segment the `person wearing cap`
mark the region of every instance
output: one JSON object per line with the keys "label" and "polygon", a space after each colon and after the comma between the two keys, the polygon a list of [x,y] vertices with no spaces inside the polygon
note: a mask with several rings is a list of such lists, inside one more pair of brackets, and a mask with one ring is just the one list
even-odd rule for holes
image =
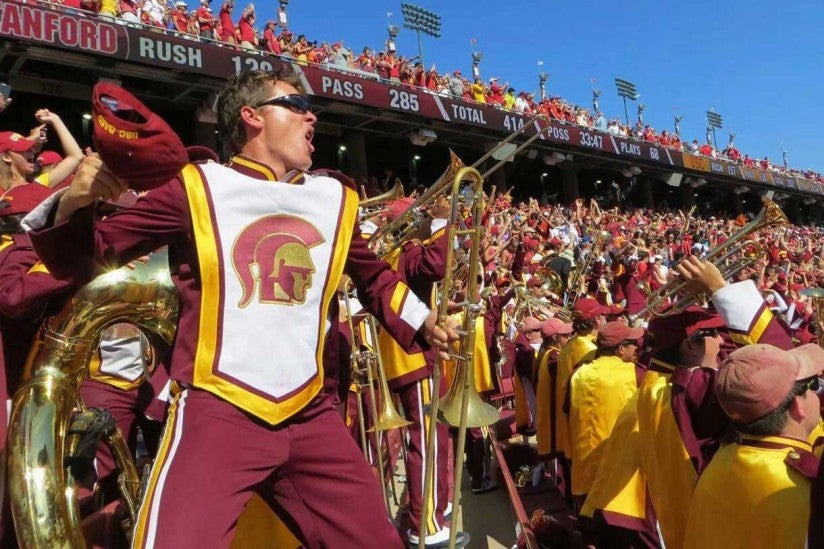
{"label": "person wearing cap", "polygon": [[584,363],[573,372],[568,385],[568,398],[564,408],[568,409],[571,456],[571,488],[576,504],[581,505],[590,490],[603,454],[603,443],[609,436],[621,411],[637,390],[638,378],[635,361],[637,357],[640,338],[645,334],[643,329],[630,327],[623,321],[613,321],[599,327],[596,341],[597,349],[593,359]]}
{"label": "person wearing cap", "polygon": [[[562,456],[560,460],[564,470],[564,478],[570,479],[569,462],[572,454],[569,430],[569,419],[564,407],[569,381],[573,371],[584,361],[593,358],[597,347],[595,343],[598,328],[605,323],[605,316],[610,310],[592,298],[582,298],[577,300],[573,308],[573,323],[574,335],[561,349],[558,356],[557,379],[555,387],[554,412],[555,422],[553,427],[555,433],[558,453]],[[565,486],[565,496],[568,502],[572,503],[571,483],[567,482]]]}
{"label": "person wearing cap", "polygon": [[460,70],[455,70],[452,74],[449,79],[449,90],[451,95],[458,98],[462,97],[463,93],[463,84],[461,72]]}
{"label": "person wearing cap", "polygon": [[269,53],[276,55],[280,55],[281,53],[280,43],[275,35],[276,23],[272,20],[267,20],[263,33],[263,38],[264,50]]}
{"label": "person wearing cap", "polygon": [[[229,544],[237,518],[253,492],[313,530],[311,540],[300,539],[308,545],[401,547],[400,536],[386,519],[380,491],[363,457],[323,391],[322,358],[328,314],[335,311],[334,291],[343,270],[352,277],[362,302],[409,352],[432,344],[445,352],[457,333],[437,327],[437,319],[388,265],[376,259],[357,229],[357,191],[332,177],[310,173],[315,118],[295,79],[278,72],[252,71],[230,78],[217,100],[218,127],[232,160],[225,166],[212,162],[176,166],[181,146],[166,125],[123,89],[98,83],[93,101],[96,114],[117,128],[128,124],[117,113],[140,112],[147,122],[134,128],[135,138],[126,143],[117,133],[95,132],[95,144],[102,158],[87,157],[67,192],[31,214],[32,239],[43,261],[54,274],[82,282],[105,265],[121,264],[168,243],[182,308],[171,362],[171,377],[176,381],[169,421],[136,522],[133,544],[169,547]],[[129,186],[140,187],[179,170],[139,199],[135,204],[98,221],[89,218],[97,198],[114,198]],[[152,171],[140,171],[151,157]],[[144,151],[139,143],[148,141],[154,144]],[[206,475],[221,482],[200,482]]]}
{"label": "person wearing cap", "polygon": [[[13,132],[0,132],[0,187],[4,192],[15,186],[26,184],[35,173],[34,155],[38,152],[41,144],[34,140]],[[82,150],[60,117],[47,109],[40,109],[35,112],[35,118],[41,125],[52,128],[57,135],[65,155],[48,173],[38,175],[34,180],[38,183],[47,187],[53,187],[58,185],[71,175],[83,160],[84,155]]]}
{"label": "person wearing cap", "polygon": [[715,388],[719,404],[732,422],[739,436],[737,440],[720,448],[698,480],[689,513],[684,547],[706,549],[736,547],[809,547],[807,536],[810,517],[811,487],[820,463],[813,453],[809,438],[821,419],[819,394],[823,389],[821,377],[824,366],[824,350],[813,343],[789,350],[783,350],[768,344],[754,344],[734,351],[719,367]]}
{"label": "person wearing cap", "polygon": [[200,6],[196,11],[198,25],[199,37],[211,40],[215,40],[215,28],[219,20],[213,14],[210,6],[211,0],[200,0]]}
{"label": "person wearing cap", "polygon": [[175,8],[171,13],[171,17],[173,28],[179,32],[184,33],[188,32],[189,22],[188,8],[186,2],[181,0],[175,2]]}
{"label": "person wearing cap", "polygon": [[514,384],[515,408],[515,421],[518,432],[531,436],[535,431],[536,404],[535,387],[535,366],[542,344],[541,328],[544,322],[532,316],[526,316],[518,327],[518,332],[515,339],[516,351]]}
{"label": "person wearing cap", "polygon": [[[449,500],[448,485],[449,480],[448,465],[449,434],[447,424],[436,423],[433,482],[428,501],[424,503],[424,471],[427,460],[427,441],[432,424],[423,413],[424,406],[432,400],[432,376],[437,358],[434,349],[410,354],[386,331],[380,331],[378,341],[386,378],[392,391],[398,396],[404,416],[409,420],[406,459],[406,468],[409,503],[410,528],[408,538],[410,545],[418,546],[422,520],[424,525],[426,547],[439,546],[449,539],[450,531],[444,516]],[[423,301],[432,299],[434,286],[444,278],[447,267],[446,260],[449,242],[446,228],[450,205],[443,199],[428,209],[426,218],[408,240],[388,255],[386,260],[415,294]],[[387,223],[392,223],[415,203],[410,197],[389,202],[386,218]],[[457,546],[466,545],[469,540],[466,532],[457,532]],[[448,388],[442,375],[439,396],[445,395]],[[368,232],[372,229],[367,225],[364,229]]]}
{"label": "person wearing cap", "polygon": [[550,317],[543,321],[541,328],[542,344],[542,351],[537,362],[536,389],[536,406],[535,425],[539,459],[546,461],[559,457],[558,445],[556,436],[554,416],[556,409],[554,402],[556,391],[558,358],[560,351],[569,340],[573,332],[572,324],[564,322],[556,317]]}
{"label": "person wearing cap", "polygon": [[[239,43],[242,48],[249,50],[257,50],[259,43],[257,32],[254,26],[256,14],[255,9],[253,4],[249,4],[243,11],[239,20],[237,31],[237,38],[239,38]],[[292,54],[301,62],[301,55],[303,64],[305,64],[306,54],[309,48],[305,38],[301,35],[303,39],[298,41]]]}

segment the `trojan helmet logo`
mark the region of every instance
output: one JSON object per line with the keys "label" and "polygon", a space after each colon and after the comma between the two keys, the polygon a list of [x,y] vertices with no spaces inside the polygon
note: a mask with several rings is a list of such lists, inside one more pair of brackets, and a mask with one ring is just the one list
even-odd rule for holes
{"label": "trojan helmet logo", "polygon": [[232,252],[233,265],[243,288],[243,295],[237,306],[244,308],[251,302],[257,285],[259,303],[268,303],[289,305],[304,303],[315,269],[309,253],[310,248],[323,242],[324,238],[312,224],[300,218],[288,215],[270,215],[261,218],[246,227],[236,239]]}

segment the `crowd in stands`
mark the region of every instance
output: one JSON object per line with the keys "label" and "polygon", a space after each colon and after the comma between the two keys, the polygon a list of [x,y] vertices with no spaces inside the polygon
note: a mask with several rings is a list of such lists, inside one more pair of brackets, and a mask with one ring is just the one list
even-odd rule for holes
{"label": "crowd in stands", "polygon": [[478,77],[470,80],[459,70],[440,72],[434,64],[427,69],[416,57],[406,57],[397,53],[393,43],[380,52],[365,46],[359,53],[340,42],[311,41],[305,34],[296,34],[272,20],[265,21],[262,31],[258,29],[254,4],[250,4],[241,10],[236,22],[234,0],[223,0],[216,16],[209,0],[200,0],[200,5],[195,10],[184,0],[176,1],[173,5],[165,0],[55,0],[57,4],[72,8],[83,9],[127,21],[175,31],[199,38],[296,59],[300,63],[326,65],[337,70],[366,72],[388,82],[418,87],[429,92],[495,106],[499,108],[528,115],[545,114],[564,122],[657,144],[693,154],[724,159],[744,166],[796,176],[824,183],[824,175],[814,171],[790,168],[783,163],[775,165],[768,157],[758,158],[741,153],[731,141],[725,149],[717,150],[709,140],[684,142],[678,133],[667,130],[658,131],[653,127],[640,121],[633,125],[623,123],[619,117],[608,118],[598,110],[574,105],[559,97],[535,97],[534,93],[515,89],[497,77],[490,78],[487,82]]}

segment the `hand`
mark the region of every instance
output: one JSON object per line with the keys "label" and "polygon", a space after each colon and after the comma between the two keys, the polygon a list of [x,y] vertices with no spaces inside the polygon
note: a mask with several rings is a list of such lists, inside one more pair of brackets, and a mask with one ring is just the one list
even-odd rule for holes
{"label": "hand", "polygon": [[122,193],[128,189],[127,184],[111,173],[98,156],[94,155],[86,157],[80,165],[70,187],[61,197],[56,218],[56,224],[68,218],[77,210],[87,206],[99,199],[112,201],[117,199]]}
{"label": "hand", "polygon": [[446,197],[441,197],[429,210],[429,215],[434,219],[448,219],[450,215],[451,206],[450,201],[445,198]]}
{"label": "hand", "polygon": [[51,112],[47,109],[40,109],[35,112],[35,117],[40,124],[47,125],[53,125],[55,122],[60,120],[60,117],[56,114]]}
{"label": "hand", "polygon": [[45,142],[47,138],[47,130],[45,124],[40,124],[31,130],[28,139],[35,141],[41,144]]}
{"label": "hand", "polygon": [[12,98],[8,98],[0,94],[0,113],[12,103]]}
{"label": "hand", "polygon": [[450,343],[459,340],[458,335],[455,330],[459,327],[454,319],[448,318],[443,329],[438,324],[438,318],[437,311],[431,311],[425,320],[421,329],[424,339],[428,344],[437,349],[442,360],[449,360]]}
{"label": "hand", "polygon": [[718,268],[710,262],[699,259],[695,256],[687,256],[675,269],[687,283],[686,290],[691,294],[702,292],[712,295],[727,284]]}

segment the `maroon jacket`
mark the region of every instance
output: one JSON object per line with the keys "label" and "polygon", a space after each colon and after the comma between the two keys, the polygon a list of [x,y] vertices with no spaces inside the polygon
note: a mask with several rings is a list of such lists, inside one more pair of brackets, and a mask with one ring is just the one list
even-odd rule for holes
{"label": "maroon jacket", "polygon": [[[190,209],[183,183],[178,177],[147,193],[131,207],[117,212],[96,222],[92,207],[84,208],[60,225],[32,232],[32,241],[38,253],[55,276],[83,283],[111,265],[122,265],[168,244],[172,279],[180,294],[181,303],[177,335],[171,359],[171,378],[184,383],[192,382],[194,357],[199,329],[201,292],[201,283]],[[375,315],[398,342],[410,352],[416,352],[425,346],[415,331],[391,309],[392,292],[399,279],[386,262],[378,260],[368,247],[355,223],[344,270],[355,282],[361,302],[368,311]],[[233,163],[231,167],[247,176],[263,180],[271,179],[272,170],[246,157],[244,164]],[[333,322],[327,338],[337,340],[338,322]]]}

